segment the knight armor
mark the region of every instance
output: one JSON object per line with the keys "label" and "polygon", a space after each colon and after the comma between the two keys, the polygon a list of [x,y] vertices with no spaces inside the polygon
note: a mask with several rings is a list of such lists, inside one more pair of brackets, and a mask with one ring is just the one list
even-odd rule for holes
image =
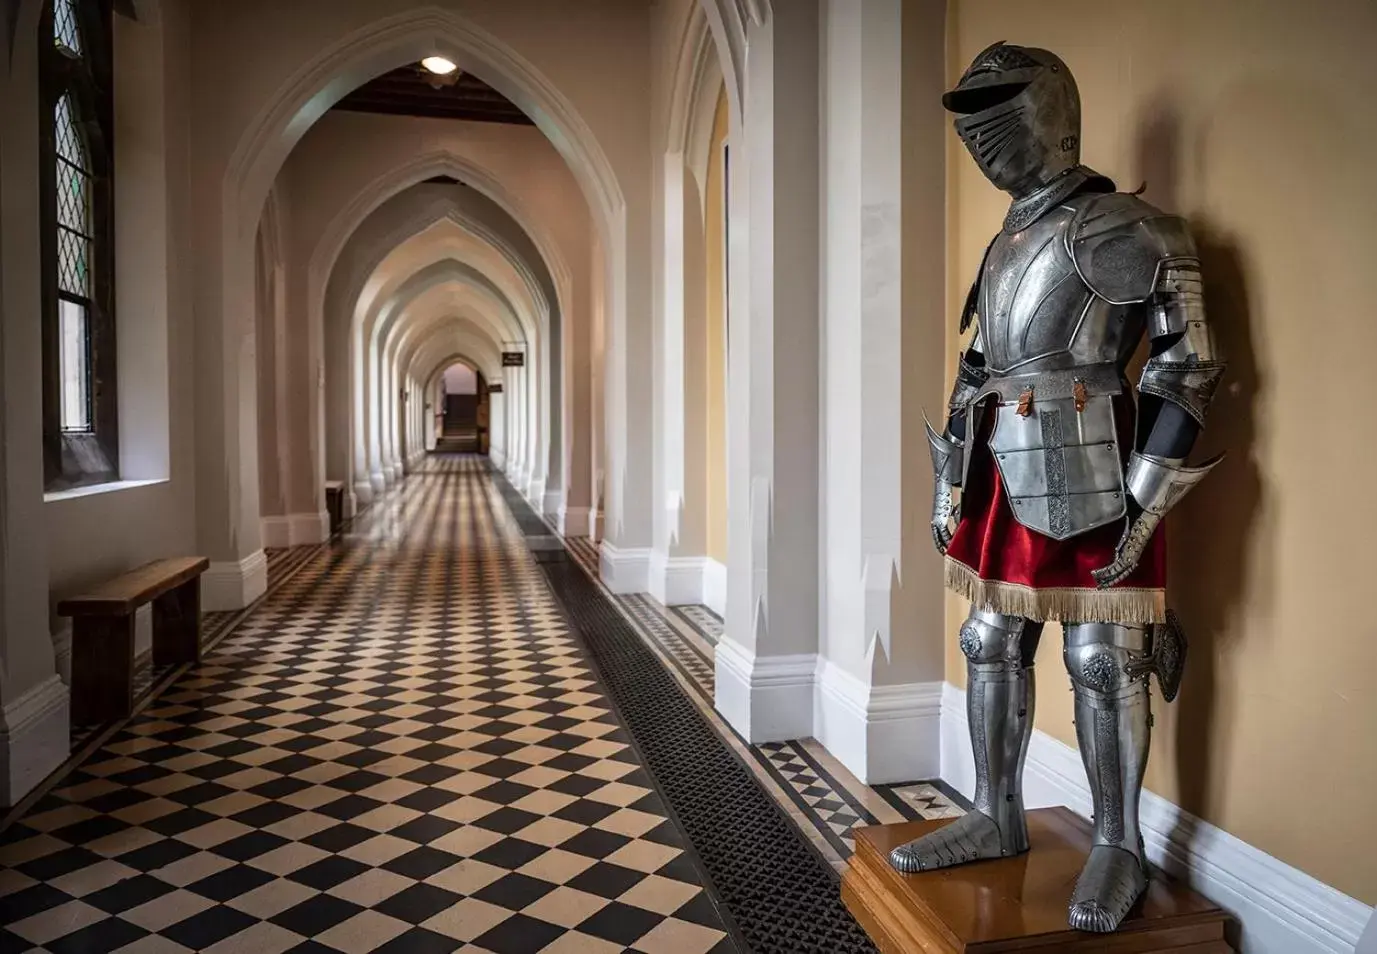
{"label": "knight armor", "polygon": [[[968,665],[968,705],[977,776],[972,813],[893,852],[891,862],[901,871],[914,872],[1025,851],[1028,846],[1021,799],[1022,765],[1032,725],[1034,651],[1045,621],[1060,620],[1066,628],[1064,659],[1076,694],[1077,735],[1095,803],[1095,844],[1071,899],[1069,922],[1080,930],[1113,931],[1146,886],[1147,865],[1136,819],[1151,722],[1147,679],[1155,672],[1169,701],[1179,685],[1186,640],[1178,622],[1165,606],[1159,521],[1218,461],[1187,467],[1185,457],[1204,421],[1225,366],[1202,307],[1200,260],[1185,220],[1163,212],[1080,163],[1080,97],[1067,65],[1048,51],[998,43],[982,51],[944,101],[971,156],[992,183],[1014,196],[1001,230],[988,246],[961,318],[961,330],[976,329],[959,363],[944,429],[927,428],[935,475],[932,535],[948,559],[948,583],[974,604],[959,637]],[[1151,352],[1137,385],[1137,406],[1126,368],[1145,336]]]}

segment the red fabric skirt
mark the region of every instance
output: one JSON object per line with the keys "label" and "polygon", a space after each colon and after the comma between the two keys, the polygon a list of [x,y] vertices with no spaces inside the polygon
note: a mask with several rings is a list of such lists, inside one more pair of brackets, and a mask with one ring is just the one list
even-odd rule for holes
{"label": "red fabric skirt", "polygon": [[[961,517],[947,553],[947,583],[952,589],[985,608],[1033,619],[1120,622],[1161,622],[1165,617],[1166,550],[1163,529],[1160,524],[1135,570],[1114,586],[1099,590],[1090,572],[1112,563],[1125,523],[1117,521],[1065,540],[1054,540],[1016,521],[991,450],[986,427],[972,446],[972,457],[961,496]],[[1131,447],[1131,424],[1126,433],[1121,412],[1119,428],[1122,448]]]}

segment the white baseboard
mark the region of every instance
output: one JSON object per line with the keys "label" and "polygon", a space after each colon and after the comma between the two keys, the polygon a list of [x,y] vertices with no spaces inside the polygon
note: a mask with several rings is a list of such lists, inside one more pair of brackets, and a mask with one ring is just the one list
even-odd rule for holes
{"label": "white baseboard", "polygon": [[751,744],[808,738],[813,732],[814,673],[817,665],[816,654],[756,656],[749,650],[724,636],[715,647],[715,706],[724,719]]}
{"label": "white baseboard", "polygon": [[236,562],[212,562],[201,578],[201,598],[203,610],[209,612],[237,610],[246,607],[263,595],[267,587],[267,560],[264,551],[258,550]]}
{"label": "white baseboard", "polygon": [[296,546],[320,544],[329,539],[330,532],[329,511],[322,511],[315,513],[300,513],[287,516],[290,545]]}
{"label": "white baseboard", "polygon": [[612,592],[618,594],[641,593],[648,591],[650,562],[652,552],[650,548],[619,548],[605,541],[600,548],[600,575],[603,582]]}
{"label": "white baseboard", "polygon": [[8,703],[3,707],[3,724],[0,728],[0,785],[0,804],[7,806],[15,804],[67,759],[70,752],[70,716],[68,687],[57,673],[52,674]]}
{"label": "white baseboard", "polygon": [[545,480],[537,478],[531,478],[523,489],[523,494],[530,507],[539,513],[543,513],[542,506],[545,489]]}
{"label": "white baseboard", "polygon": [[590,508],[589,517],[589,531],[588,536],[594,541],[602,541],[605,531],[605,515],[604,511],[594,508]]}
{"label": "white baseboard", "polygon": [[556,518],[557,531],[564,537],[584,537],[589,536],[589,507],[574,507],[560,506]]}
{"label": "white baseboard", "polygon": [[361,508],[371,503],[376,499],[377,493],[369,480],[361,480],[354,484],[354,496],[357,502],[357,506]]}
{"label": "white baseboard", "polygon": [[[1232,913],[1241,925],[1240,954],[1351,954],[1374,909],[1189,813],[1157,794],[1144,790],[1140,803],[1140,824],[1149,860]],[[1064,805],[1088,818],[1091,800],[1078,751],[1036,729],[1030,743],[1024,778],[1024,802],[1029,808]],[[968,797],[973,793],[974,777],[964,691],[948,683],[942,688],[942,779]]]}
{"label": "white baseboard", "polygon": [[291,537],[289,518],[284,515],[271,515],[260,518],[260,525],[263,548],[285,548],[291,546],[290,535]]}
{"label": "white baseboard", "polygon": [[701,556],[671,557],[660,550],[651,553],[649,573],[649,592],[664,606],[695,605],[704,603],[706,558]]}
{"label": "white baseboard", "polygon": [[821,660],[817,671],[814,737],[864,783],[872,785],[931,778],[939,775],[941,764],[941,723],[943,682],[872,686],[827,660]]}
{"label": "white baseboard", "polygon": [[706,558],[703,570],[703,590],[702,603],[719,616],[725,618],[727,598],[727,568],[723,563],[711,558]]}
{"label": "white baseboard", "polygon": [[544,516],[555,518],[563,508],[564,494],[562,490],[546,490],[541,498],[540,513]]}

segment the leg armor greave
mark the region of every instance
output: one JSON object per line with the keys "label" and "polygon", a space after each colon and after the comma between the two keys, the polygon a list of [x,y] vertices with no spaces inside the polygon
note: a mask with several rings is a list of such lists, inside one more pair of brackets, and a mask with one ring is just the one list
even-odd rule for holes
{"label": "leg armor greave", "polygon": [[1075,623],[1066,625],[1064,657],[1074,688],[1077,738],[1092,793],[1095,829],[1094,846],[1071,899],[1070,924],[1078,930],[1113,931],[1147,885],[1147,868],[1139,826],[1139,798],[1148,756],[1151,720],[1148,677],[1139,665],[1149,656],[1147,627],[1104,623]]}
{"label": "leg armor greave", "polygon": [[1022,798],[1022,772],[1032,728],[1035,695],[1032,663],[1043,624],[982,610],[973,610],[960,631],[960,646],[968,661],[967,705],[976,776],[973,811],[956,821],[891,852],[891,864],[900,871],[911,872],[955,865],[968,861],[1019,854],[1029,848]]}

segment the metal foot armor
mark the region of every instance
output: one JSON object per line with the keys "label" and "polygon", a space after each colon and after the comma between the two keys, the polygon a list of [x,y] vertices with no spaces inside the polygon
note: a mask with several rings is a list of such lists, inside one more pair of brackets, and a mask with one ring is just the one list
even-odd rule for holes
{"label": "metal foot armor", "polygon": [[907,874],[954,866],[972,861],[1002,857],[1006,852],[999,826],[988,816],[977,811],[972,811],[926,836],[891,850],[891,864],[896,870]]}
{"label": "metal foot armor", "polygon": [[1018,854],[1029,848],[1021,791],[1022,772],[1032,728],[1035,695],[1032,663],[1043,624],[975,609],[960,630],[960,646],[968,661],[967,706],[976,772],[976,787],[972,812],[934,832],[891,851],[890,864],[898,871],[910,873]]}
{"label": "metal foot armor", "polygon": [[1151,720],[1148,675],[1142,664],[1151,658],[1148,627],[1102,623],[1080,623],[1067,625],[1064,658],[1074,686],[1077,739],[1092,793],[1095,826],[1094,845],[1073,893],[1069,911],[1069,924],[1082,931],[1113,932],[1147,886],[1147,867],[1139,825],[1139,798],[1149,750]]}
{"label": "metal foot armor", "polygon": [[1077,930],[1101,933],[1113,932],[1147,885],[1147,876],[1139,858],[1130,852],[1104,845],[1095,845],[1072,894],[1068,920],[1071,927]]}

